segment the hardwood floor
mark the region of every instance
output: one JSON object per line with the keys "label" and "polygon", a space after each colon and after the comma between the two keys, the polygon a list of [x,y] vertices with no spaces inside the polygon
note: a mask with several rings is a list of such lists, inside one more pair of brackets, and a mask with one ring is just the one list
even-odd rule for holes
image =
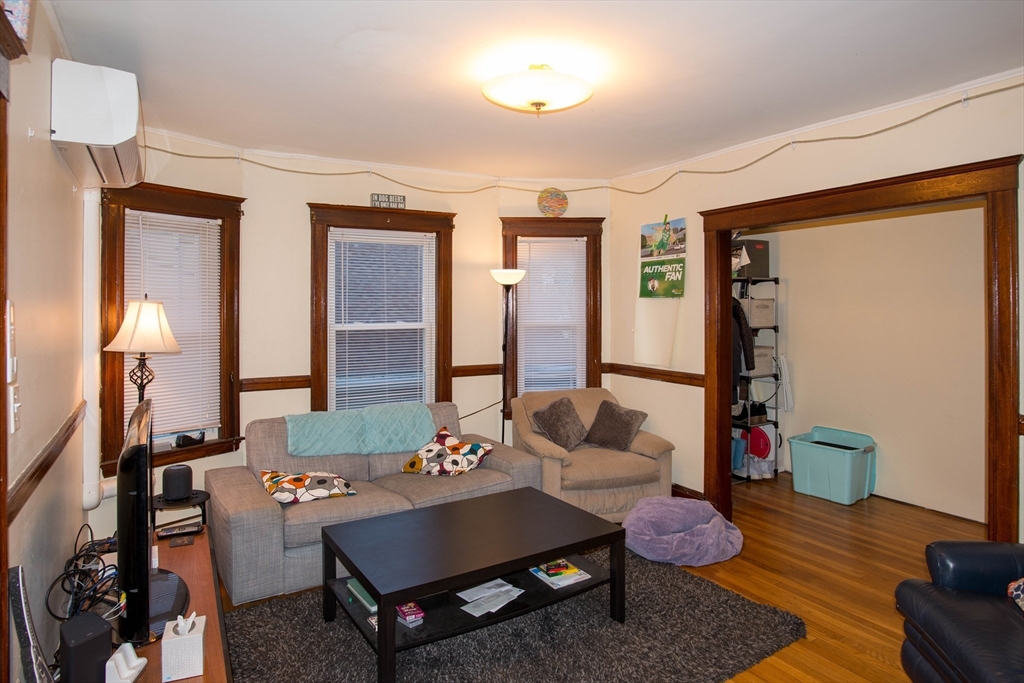
{"label": "hardwood floor", "polygon": [[793,492],[790,474],[784,472],[777,480],[744,483],[733,486],[734,520],[745,536],[742,554],[727,562],[689,570],[753,600],[777,606],[803,618],[809,635],[733,679],[739,683],[824,682],[830,683],[907,682],[898,655],[903,640],[902,620],[895,610],[894,589],[906,577],[928,578],[923,549],[928,542],[941,539],[985,539],[985,525],[874,496],[848,507]]}

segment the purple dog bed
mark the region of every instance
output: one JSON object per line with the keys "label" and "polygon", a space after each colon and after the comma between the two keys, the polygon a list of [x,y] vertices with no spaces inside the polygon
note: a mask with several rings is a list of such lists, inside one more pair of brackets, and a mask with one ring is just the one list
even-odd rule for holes
{"label": "purple dog bed", "polygon": [[649,560],[672,563],[677,565],[700,566],[727,560],[740,552],[743,542],[742,532],[729,522],[708,502],[691,499],[667,497],[642,498],[628,514],[622,524],[626,532],[626,547]]}

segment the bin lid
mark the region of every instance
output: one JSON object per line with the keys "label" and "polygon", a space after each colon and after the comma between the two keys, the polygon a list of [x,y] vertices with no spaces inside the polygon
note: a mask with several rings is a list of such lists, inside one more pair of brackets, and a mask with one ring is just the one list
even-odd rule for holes
{"label": "bin lid", "polygon": [[771,452],[771,441],[765,431],[759,427],[754,427],[751,431],[749,439],[749,446],[750,454],[763,459],[768,457]]}

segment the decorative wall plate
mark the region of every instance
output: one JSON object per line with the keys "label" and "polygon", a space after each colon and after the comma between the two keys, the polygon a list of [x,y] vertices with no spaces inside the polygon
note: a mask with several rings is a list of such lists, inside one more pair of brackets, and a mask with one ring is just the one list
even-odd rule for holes
{"label": "decorative wall plate", "polygon": [[539,209],[544,216],[549,217],[559,217],[565,213],[568,205],[568,200],[566,194],[557,188],[549,187],[539,193],[537,203]]}

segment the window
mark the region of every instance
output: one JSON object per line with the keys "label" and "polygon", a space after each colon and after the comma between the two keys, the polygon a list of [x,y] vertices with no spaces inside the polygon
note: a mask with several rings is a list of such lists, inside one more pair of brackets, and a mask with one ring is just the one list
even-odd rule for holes
{"label": "window", "polygon": [[432,402],[435,396],[435,352],[436,342],[435,303],[435,239],[433,234],[423,233],[331,228],[329,234],[328,293],[328,410],[339,410],[359,408],[372,404],[419,401]]}
{"label": "window", "polygon": [[451,242],[454,214],[418,211],[310,204],[312,229],[311,402],[312,410],[343,410],[383,403],[451,400]]}
{"label": "window", "polygon": [[526,269],[526,277],[512,291],[509,326],[511,331],[506,358],[508,394],[505,398],[506,419],[510,417],[509,402],[513,396],[529,391],[601,386],[601,360],[600,281],[602,218],[503,218],[503,267]]}
{"label": "window", "polygon": [[[101,326],[104,346],[117,334],[129,300],[148,297],[163,302],[169,325],[182,351],[180,355],[155,355],[148,361],[157,378],[145,389],[154,404],[155,464],[160,466],[238,449],[238,248],[242,199],[144,183],[125,190],[103,190],[103,217]],[[126,422],[137,402],[137,388],[126,377],[135,364],[131,354],[101,353],[101,410],[102,462],[104,474],[112,475],[122,444]],[[203,445],[171,449],[176,434],[206,434]]]}
{"label": "window", "polygon": [[[207,439],[219,439],[221,423],[220,402],[220,276],[221,266],[220,237],[223,222],[219,219],[197,218],[133,210],[125,209],[124,248],[124,308],[132,300],[150,299],[163,302],[170,328],[181,349],[181,354],[155,355],[147,362],[159,379],[147,387],[146,394],[154,402],[153,437],[156,444],[170,443],[178,433],[203,431]],[[128,376],[133,363],[124,363],[124,396],[132,397],[137,389]],[[124,401],[124,430],[136,405],[133,401]]]}
{"label": "window", "polygon": [[525,392],[586,387],[586,336],[586,238],[530,237],[519,236],[517,240],[517,267],[527,271],[527,276],[516,287],[517,305],[517,396]]}

